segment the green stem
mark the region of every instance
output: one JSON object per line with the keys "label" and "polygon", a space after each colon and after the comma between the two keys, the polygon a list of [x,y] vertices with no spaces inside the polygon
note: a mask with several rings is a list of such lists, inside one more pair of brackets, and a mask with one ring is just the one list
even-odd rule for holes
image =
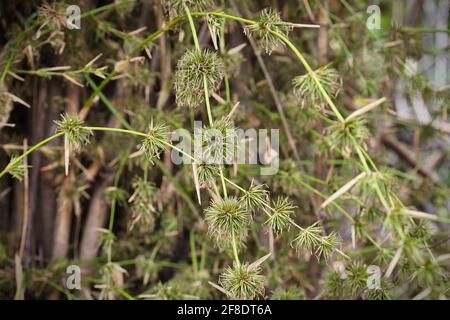
{"label": "green stem", "polygon": [[209,123],[211,126],[213,125],[213,121],[211,109],[209,98],[208,86],[206,76],[207,75],[203,75],[204,93],[206,106],[208,117]]}
{"label": "green stem", "polygon": [[192,18],[191,13],[188,7],[184,1],[185,0],[181,0],[183,1],[183,5],[190,27],[194,42],[196,50],[199,52],[201,51],[198,38],[195,27],[195,25]]}
{"label": "green stem", "polygon": [[195,274],[199,273],[198,272],[197,256],[196,252],[195,241],[195,237],[194,230],[191,230],[190,235],[190,245],[191,253],[192,267]]}
{"label": "green stem", "polygon": [[232,234],[232,245],[234,257],[235,262],[237,265],[239,269],[240,266],[240,262],[238,254],[236,242],[234,232]]}
{"label": "green stem", "polygon": [[21,161],[28,155],[46,144],[51,141],[65,134],[63,133],[65,132],[59,132],[45,139],[33,146],[28,149],[21,155],[16,158],[5,167],[0,173],[0,178],[6,173],[9,171],[7,170]]}
{"label": "green stem", "polygon": [[314,71],[300,52],[295,46],[288,38],[281,34],[275,31],[270,30],[270,33],[277,37],[282,41],[292,50],[299,60],[304,67],[305,67],[307,71],[312,77],[319,89],[324,98],[327,102],[334,113],[339,120],[339,121],[344,122],[345,120],[333,102],[320,81],[317,77]]}

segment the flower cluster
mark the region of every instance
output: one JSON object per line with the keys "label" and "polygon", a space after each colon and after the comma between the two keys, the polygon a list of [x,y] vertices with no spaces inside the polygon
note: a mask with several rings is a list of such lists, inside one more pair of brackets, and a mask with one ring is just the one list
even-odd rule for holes
{"label": "flower cluster", "polygon": [[134,179],[132,184],[134,191],[128,201],[131,205],[132,219],[131,218],[130,229],[131,229],[138,223],[147,226],[151,228],[153,227],[156,212],[156,209],[153,205],[154,201],[154,197],[156,189],[154,185],[150,182],[146,181],[140,177]]}
{"label": "flower cluster", "polygon": [[302,107],[308,106],[312,106],[320,110],[323,109],[324,96],[318,84],[318,82],[329,96],[336,97],[339,93],[342,86],[342,81],[339,75],[335,69],[330,67],[330,65],[326,65],[319,68],[313,72],[309,72],[303,75],[295,77],[293,80],[294,90],[294,94],[300,101]]}
{"label": "flower cluster", "polygon": [[265,277],[261,274],[261,267],[257,264],[245,264],[237,265],[235,262],[232,267],[227,267],[223,273],[220,276],[219,282],[231,298],[238,299],[251,299],[264,293],[264,281]]}
{"label": "flower cluster", "polygon": [[205,82],[210,91],[217,91],[219,88],[225,72],[225,67],[223,62],[216,53],[208,50],[204,50],[200,52],[196,50],[188,50],[178,62],[174,85],[175,87],[177,105],[181,107],[188,107],[195,108],[204,102],[204,96]]}
{"label": "flower cluster", "polygon": [[246,209],[238,198],[234,197],[228,197],[224,199],[213,199],[209,207],[205,211],[205,220],[207,221],[210,234],[215,238],[219,246],[225,243],[221,241],[228,242],[233,241],[233,237],[238,243],[245,241],[248,232],[248,228],[252,218],[250,213]]}
{"label": "flower cluster", "polygon": [[142,140],[140,146],[140,150],[143,152],[150,163],[153,163],[153,159],[159,158],[161,151],[167,148],[168,144],[169,136],[169,130],[166,124],[162,123],[154,124],[152,120],[148,128],[146,136]]}
{"label": "flower cluster", "polygon": [[244,31],[247,35],[251,35],[253,33],[257,34],[257,39],[260,45],[265,51],[269,55],[275,50],[281,47],[284,47],[284,43],[276,36],[275,37],[274,32],[283,36],[287,37],[289,32],[292,30],[292,25],[281,20],[280,14],[272,9],[264,9],[261,13],[258,19],[256,24],[248,25],[244,27]]}
{"label": "flower cluster", "polygon": [[82,120],[75,116],[71,116],[67,114],[61,116],[61,121],[55,121],[57,128],[57,132],[63,132],[67,138],[71,151],[79,152],[83,146],[89,143],[89,138],[92,133],[91,131],[84,128]]}

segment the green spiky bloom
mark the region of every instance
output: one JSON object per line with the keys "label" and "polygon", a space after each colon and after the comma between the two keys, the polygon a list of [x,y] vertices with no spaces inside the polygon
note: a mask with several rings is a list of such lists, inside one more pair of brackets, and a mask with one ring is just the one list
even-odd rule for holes
{"label": "green spiky bloom", "polygon": [[271,9],[264,9],[261,13],[258,19],[256,24],[244,26],[244,31],[247,35],[256,34],[259,45],[264,49],[266,53],[270,55],[276,49],[284,47],[285,45],[280,39],[273,35],[271,31],[276,32],[286,37],[287,37],[292,28],[291,24],[282,21],[279,13]]}
{"label": "green spiky bloom", "polygon": [[202,143],[201,156],[202,162],[215,164],[232,163],[233,160],[236,153],[235,144],[237,136],[237,132],[233,122],[228,117],[223,117],[210,126],[203,128],[195,128],[194,136],[201,138]]}
{"label": "green spiky bloom", "polygon": [[241,200],[249,211],[254,211],[258,209],[263,206],[266,201],[269,194],[269,192],[266,185],[256,185],[251,187],[250,188],[247,192],[243,193],[245,194],[241,197]]}
{"label": "green spiky bloom", "polygon": [[195,108],[204,102],[204,76],[210,91],[217,91],[219,88],[225,72],[225,65],[216,53],[208,50],[203,50],[201,53],[196,50],[188,50],[178,62],[174,85],[175,87],[177,105],[181,107],[188,107]]}
{"label": "green spiky bloom", "polygon": [[261,275],[261,270],[260,266],[246,264],[238,265],[234,262],[233,267],[227,267],[220,277],[219,281],[222,287],[230,294],[232,298],[239,299],[251,299],[264,293],[264,276]]}
{"label": "green spiky bloom", "polygon": [[247,234],[248,228],[251,221],[251,216],[249,213],[238,199],[234,197],[227,197],[229,198],[212,200],[211,204],[205,211],[205,219],[208,224],[210,234],[219,239],[224,239],[227,241],[231,242],[234,234],[237,242],[244,241]]}
{"label": "green spiky bloom", "polygon": [[220,168],[218,165],[214,164],[210,164],[205,162],[202,162],[197,164],[198,168],[197,167],[198,175],[198,179],[200,184],[205,184],[215,180],[215,178],[219,176],[220,174]]}
{"label": "green spiky bloom", "polygon": [[314,79],[314,77],[318,80],[326,92],[328,94],[332,97],[336,97],[340,91],[342,86],[342,81],[336,70],[329,65],[325,65],[314,71],[314,75],[311,73],[307,73],[303,75],[295,77],[293,80],[294,90],[294,94],[300,101],[302,107],[308,106],[312,106],[320,110],[323,108],[324,97],[317,83]]}
{"label": "green spiky bloom", "polygon": [[75,152],[79,152],[83,146],[89,143],[89,138],[92,133],[90,130],[86,130],[83,126],[83,121],[77,117],[66,114],[61,115],[61,120],[55,122],[57,126],[57,132],[63,132],[66,136],[68,140],[70,149]]}
{"label": "green spiky bloom", "polygon": [[7,172],[14,178],[20,181],[22,181],[26,171],[26,167],[23,163],[22,161],[16,161],[17,157],[18,156],[14,156],[12,157],[11,157],[10,161],[7,167]]}
{"label": "green spiky bloom", "polygon": [[154,158],[159,158],[161,151],[167,149],[167,145],[169,138],[169,130],[165,123],[154,124],[152,120],[147,131],[147,135],[142,141],[140,146],[140,150],[143,151],[147,159],[152,163]]}
{"label": "green spiky bloom", "polygon": [[354,152],[355,148],[354,140],[361,146],[365,148],[367,139],[370,137],[370,132],[367,126],[367,121],[364,119],[358,118],[354,118],[350,120],[343,122],[337,121],[332,124],[326,128],[326,140],[331,150],[341,150],[344,155],[348,157]]}
{"label": "green spiky bloom", "polygon": [[299,251],[304,253],[315,254],[319,258],[321,257],[328,258],[332,252],[336,249],[339,244],[339,239],[335,233],[331,233],[326,236],[322,236],[323,230],[318,224],[320,222],[317,222],[312,225],[308,227],[301,230],[297,237],[293,240],[292,245]]}
{"label": "green spiky bloom", "polygon": [[288,198],[284,197],[282,198],[278,198],[273,208],[273,211],[271,215],[265,223],[268,224],[271,229],[277,234],[281,234],[284,230],[288,229],[291,224],[290,221],[290,217],[294,212],[295,206],[290,202]]}

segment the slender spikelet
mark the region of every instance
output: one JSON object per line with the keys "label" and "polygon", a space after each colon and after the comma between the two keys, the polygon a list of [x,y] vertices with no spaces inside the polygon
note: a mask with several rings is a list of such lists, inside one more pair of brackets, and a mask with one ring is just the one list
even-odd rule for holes
{"label": "slender spikelet", "polygon": [[153,204],[154,202],[154,197],[156,189],[154,185],[150,182],[146,181],[140,177],[134,179],[132,184],[134,192],[128,201],[131,205],[132,218],[129,229],[132,229],[138,223],[147,227],[152,228],[154,223],[155,215],[157,213],[156,209]]}

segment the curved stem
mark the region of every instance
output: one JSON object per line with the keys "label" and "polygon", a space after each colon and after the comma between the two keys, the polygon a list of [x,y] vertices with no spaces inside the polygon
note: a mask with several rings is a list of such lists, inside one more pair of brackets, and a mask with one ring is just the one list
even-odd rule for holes
{"label": "curved stem", "polygon": [[59,132],[43,140],[32,147],[28,149],[21,155],[16,158],[5,167],[0,173],[0,179],[7,171],[8,173],[8,169],[12,167],[21,161],[28,155],[46,144],[51,141],[65,134],[63,133],[65,132]]}

